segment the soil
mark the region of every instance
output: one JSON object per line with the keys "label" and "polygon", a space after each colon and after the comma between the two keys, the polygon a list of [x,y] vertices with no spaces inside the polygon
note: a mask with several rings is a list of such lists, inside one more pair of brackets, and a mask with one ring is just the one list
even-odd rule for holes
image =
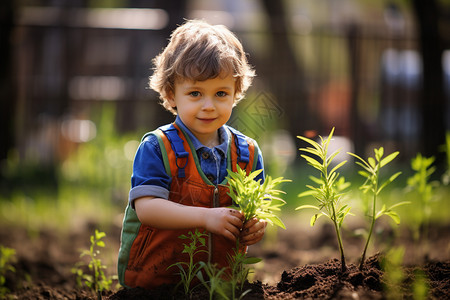
{"label": "soil", "polygon": [[[344,233],[347,262],[347,271],[342,271],[333,230],[327,223],[318,224],[314,227],[292,221],[285,222],[288,229],[279,231],[277,235],[267,232],[265,240],[249,248],[249,255],[260,257],[263,261],[255,266],[255,272],[242,290],[252,290],[242,299],[398,299],[413,299],[413,288],[418,270],[422,270],[426,276],[426,282],[429,288],[428,299],[450,299],[450,226],[431,226],[429,244],[426,253],[416,243],[409,232],[389,230],[388,226],[377,228],[374,249],[380,249],[382,253],[371,252],[362,271],[356,266],[362,247],[361,239],[352,234],[353,230],[347,229]],[[86,224],[67,235],[48,229],[32,233],[19,228],[8,228],[3,225],[0,229],[0,245],[16,249],[15,272],[7,272],[5,286],[10,290],[5,299],[97,299],[97,296],[86,287],[80,288],[76,285],[76,279],[71,270],[80,259],[80,249],[89,249],[89,237],[97,226],[93,224]],[[175,292],[172,286],[164,286],[152,291],[139,288],[126,290],[118,287],[102,293],[102,299],[186,299],[181,291]],[[405,246],[405,254],[402,267],[398,268],[403,275],[402,282],[394,286],[383,270],[384,251],[399,245]],[[107,274],[115,274],[115,260],[119,246],[120,226],[114,226],[103,231],[107,233],[105,242],[107,247],[101,251],[104,264],[109,266]],[[190,299],[209,299],[207,291],[200,287],[195,289]]]}

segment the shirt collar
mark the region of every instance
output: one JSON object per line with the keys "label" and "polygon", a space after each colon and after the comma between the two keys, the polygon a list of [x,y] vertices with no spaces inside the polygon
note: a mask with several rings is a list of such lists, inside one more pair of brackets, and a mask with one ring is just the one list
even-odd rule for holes
{"label": "shirt collar", "polygon": [[[230,136],[227,129],[223,126],[218,129],[219,137],[220,144],[213,148],[219,151],[226,157],[227,150],[229,144]],[[197,151],[202,148],[208,148],[199,141],[195,136],[184,124],[181,119],[177,115],[175,122],[184,132],[186,132],[194,147],[196,151]]]}

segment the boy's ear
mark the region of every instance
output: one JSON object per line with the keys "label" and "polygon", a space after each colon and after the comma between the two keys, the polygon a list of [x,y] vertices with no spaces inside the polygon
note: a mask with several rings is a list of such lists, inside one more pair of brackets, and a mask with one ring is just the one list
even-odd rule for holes
{"label": "boy's ear", "polygon": [[172,107],[176,107],[176,105],[174,99],[174,93],[172,91],[168,91],[167,94],[166,99],[170,105]]}

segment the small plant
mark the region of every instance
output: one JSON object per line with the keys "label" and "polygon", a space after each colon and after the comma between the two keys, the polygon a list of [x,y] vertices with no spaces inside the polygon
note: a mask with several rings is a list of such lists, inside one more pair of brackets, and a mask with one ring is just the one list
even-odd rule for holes
{"label": "small plant", "polygon": [[224,290],[225,282],[223,278],[226,268],[224,267],[220,269],[217,266],[217,264],[206,263],[201,260],[199,263],[202,270],[204,270],[207,277],[207,279],[204,278],[201,271],[198,272],[196,276],[208,291],[209,295],[209,299],[212,300],[214,296],[214,294],[218,294],[221,298],[225,299],[229,299]]}
{"label": "small plant", "polygon": [[412,285],[412,289],[413,297],[414,300],[421,300],[428,299],[429,287],[427,277],[424,271],[420,269],[416,269],[415,271],[414,269],[414,281]]}
{"label": "small plant", "polygon": [[229,276],[229,280],[231,291],[232,299],[236,299],[236,291],[240,291],[240,295],[239,299],[243,298],[247,293],[251,291],[250,289],[243,292],[243,288],[245,281],[246,281],[251,270],[246,266],[252,264],[256,264],[262,260],[259,258],[251,257],[247,257],[247,253],[239,250],[239,242],[238,242],[233,255],[228,257],[229,264],[231,271]]}
{"label": "small plant", "polygon": [[428,237],[427,228],[430,220],[431,212],[430,204],[434,194],[434,190],[437,186],[437,182],[430,182],[429,179],[436,169],[433,165],[435,158],[433,157],[426,158],[419,153],[411,161],[411,166],[415,173],[414,175],[408,178],[407,182],[408,188],[417,191],[420,200],[418,212],[418,220],[415,222],[414,237],[417,242],[421,236],[420,232],[420,228],[423,228],[423,236]]}
{"label": "small plant", "polygon": [[3,298],[9,292],[9,288],[5,287],[6,281],[6,274],[9,272],[13,272],[13,274],[16,270],[14,266],[11,264],[15,261],[15,257],[16,253],[15,249],[10,248],[0,245],[0,298]]}
{"label": "small plant", "polygon": [[83,283],[97,294],[97,298],[100,300],[102,297],[102,291],[111,289],[112,282],[115,276],[109,277],[105,275],[104,270],[106,268],[98,257],[101,251],[96,248],[105,248],[105,243],[101,240],[107,235],[103,232],[99,232],[96,228],[94,235],[90,235],[90,242],[91,244],[89,250],[83,250],[80,256],[81,257],[87,256],[91,259],[87,265],[90,270],[91,274],[87,274],[83,272],[82,266],[86,265],[84,262],[80,262],[72,269],[72,273],[77,274],[77,283],[79,287],[82,287]]}
{"label": "small plant", "polygon": [[410,203],[407,201],[400,202],[393,205],[388,208],[383,204],[382,209],[376,212],[377,201],[377,197],[384,188],[398,177],[402,172],[397,172],[384,182],[380,183],[380,169],[390,163],[394,159],[396,158],[399,153],[398,151],[391,154],[383,158],[384,154],[384,148],[380,147],[379,149],[374,149],[374,157],[369,157],[366,161],[357,155],[352,153],[347,153],[358,159],[356,163],[364,169],[364,170],[357,172],[362,176],[366,178],[365,182],[361,185],[360,189],[365,193],[372,193],[373,196],[372,201],[372,212],[370,216],[371,222],[370,227],[364,249],[362,255],[359,267],[362,270],[365,260],[367,249],[373,232],[375,221],[381,216],[386,215],[392,218],[396,224],[400,224],[400,219],[397,213],[393,209],[401,205]]}
{"label": "small plant", "polygon": [[386,282],[385,287],[387,293],[387,299],[402,299],[402,293],[403,295],[402,286],[402,282],[404,281],[405,275],[402,268],[403,259],[405,251],[403,247],[391,248],[383,259],[381,263],[384,271],[384,281]]}
{"label": "small plant", "polygon": [[339,154],[338,150],[329,155],[328,148],[334,132],[334,127],[326,140],[319,136],[321,142],[320,144],[306,137],[298,136],[298,138],[310,144],[313,147],[302,148],[299,150],[318,157],[318,159],[302,154],[301,157],[305,159],[308,164],[320,171],[320,178],[310,176],[310,178],[318,187],[307,185],[309,190],[298,195],[298,197],[313,196],[319,202],[319,206],[311,205],[302,205],[296,208],[296,210],[311,208],[320,211],[312,216],[310,223],[312,227],[320,216],[327,216],[333,222],[339,246],[341,258],[341,265],[342,271],[346,271],[346,265],[343,245],[340,230],[344,219],[349,213],[351,208],[347,205],[341,204],[344,194],[344,190],[351,184],[346,182],[343,177],[339,178],[339,173],[335,172],[347,162],[342,161],[330,170],[333,159]]}
{"label": "small plant", "polygon": [[[275,213],[275,211],[280,211],[280,207],[284,205],[285,201],[278,197],[283,191],[275,189],[276,186],[284,182],[291,182],[281,176],[273,180],[270,176],[266,176],[263,184],[259,181],[254,180],[263,170],[256,170],[247,175],[245,170],[242,170],[237,164],[237,172],[228,171],[227,179],[229,184],[230,190],[228,194],[236,205],[239,210],[244,214],[245,222],[254,218],[266,221],[270,224],[286,229],[285,225]],[[253,264],[262,260],[258,258],[248,258],[245,252],[239,250],[239,241],[237,241],[237,245],[234,251],[234,255],[228,258],[231,271],[229,282],[231,286],[231,291],[232,299],[235,299],[235,293],[237,289],[241,292],[241,298],[251,290],[242,293],[243,286],[251,270],[244,265]]]}
{"label": "small plant", "polygon": [[255,217],[261,220],[264,220],[273,225],[286,229],[284,224],[274,211],[280,211],[280,207],[284,205],[285,201],[277,196],[284,193],[283,191],[275,189],[276,186],[284,182],[290,182],[282,177],[274,179],[267,175],[263,184],[260,183],[260,180],[256,181],[254,180],[262,171],[262,169],[252,172],[247,176],[246,171],[241,169],[237,164],[237,172],[228,171],[228,175],[227,177],[230,188],[230,192],[228,194],[238,207],[235,208],[241,210],[245,217],[245,222]]}
{"label": "small plant", "polygon": [[184,243],[184,248],[182,252],[188,254],[189,258],[189,262],[179,262],[175,263],[168,267],[168,269],[174,266],[178,267],[181,280],[179,284],[183,284],[184,291],[186,295],[190,294],[191,290],[191,285],[192,281],[199,272],[203,266],[200,262],[194,263],[194,256],[202,252],[208,253],[206,250],[201,249],[201,247],[205,247],[205,237],[208,235],[197,230],[196,228],[195,232],[188,231],[188,235],[190,236],[184,235],[179,236],[179,238],[185,240],[189,240],[189,243]]}

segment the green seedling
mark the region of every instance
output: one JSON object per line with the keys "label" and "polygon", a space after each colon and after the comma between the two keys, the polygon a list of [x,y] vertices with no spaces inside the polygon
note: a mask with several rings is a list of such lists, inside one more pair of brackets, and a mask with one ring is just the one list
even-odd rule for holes
{"label": "green seedling", "polygon": [[411,161],[411,166],[415,173],[407,179],[408,188],[417,191],[420,201],[420,207],[418,217],[414,225],[414,237],[417,242],[420,238],[420,228],[423,228],[423,234],[426,238],[428,234],[427,229],[430,219],[431,213],[431,209],[430,205],[434,195],[434,190],[437,186],[437,182],[430,182],[430,178],[436,169],[433,165],[435,158],[433,157],[426,158],[419,153]]}
{"label": "green seedling", "polygon": [[[228,171],[228,182],[231,190],[228,194],[236,205],[239,210],[244,214],[245,222],[254,218],[266,221],[270,224],[286,229],[285,225],[275,213],[277,211],[281,211],[280,207],[284,205],[285,201],[278,196],[286,193],[274,188],[284,182],[289,182],[291,181],[280,177],[273,179],[269,176],[266,176],[263,184],[259,181],[255,181],[256,177],[261,174],[262,170],[257,170],[247,175],[245,170],[243,170],[237,165],[237,172]],[[228,258],[230,269],[229,283],[231,291],[231,298],[236,300],[236,291],[240,291],[240,298],[244,297],[250,290],[242,292],[243,286],[249,274],[250,270],[247,265],[256,263],[262,260],[258,258],[248,258],[245,252],[239,250],[239,240],[233,254]]]}
{"label": "green seedling", "polygon": [[377,202],[377,197],[384,188],[398,177],[402,172],[398,172],[382,183],[380,181],[380,169],[390,163],[394,159],[395,159],[400,152],[395,152],[383,158],[384,154],[384,148],[380,147],[379,149],[374,149],[375,157],[369,157],[366,161],[357,155],[352,153],[348,153],[360,161],[355,162],[365,170],[357,172],[366,179],[360,188],[364,193],[372,193],[373,196],[372,201],[372,214],[369,216],[371,220],[370,227],[364,249],[362,255],[359,267],[362,270],[365,260],[367,249],[373,232],[375,221],[381,216],[386,215],[392,218],[396,224],[400,224],[400,218],[396,212],[392,209],[401,205],[410,203],[407,201],[400,202],[393,205],[388,208],[383,204],[382,208],[378,211],[376,210]]}
{"label": "green seedling", "polygon": [[[228,257],[229,264],[231,271],[229,276],[229,280],[231,291],[231,299],[242,299],[245,295],[251,291],[250,289],[245,291],[243,291],[244,284],[248,277],[250,273],[251,269],[246,265],[256,264],[262,260],[259,258],[251,257],[247,257],[247,253],[239,250],[239,242],[237,242],[237,246],[234,250],[234,254]],[[236,298],[236,291],[239,291],[241,297]]]}
{"label": "green seedling", "polygon": [[412,285],[412,289],[413,297],[414,300],[421,300],[428,299],[429,287],[427,277],[424,271],[417,268],[414,272],[414,281]]}
{"label": "green seedling", "polygon": [[90,240],[91,244],[89,250],[83,250],[80,257],[88,256],[90,260],[87,265],[91,273],[89,274],[85,274],[82,267],[86,265],[83,261],[79,263],[72,269],[72,273],[77,274],[77,283],[79,287],[83,287],[83,283],[97,294],[97,298],[100,300],[102,297],[102,291],[111,289],[112,283],[114,278],[115,280],[115,276],[106,276],[104,271],[106,268],[98,257],[101,251],[97,248],[105,248],[105,243],[101,240],[107,235],[103,232],[99,232],[96,228],[94,235],[90,235]]}
{"label": "green seedling", "polygon": [[381,262],[384,273],[385,289],[387,293],[387,299],[402,299],[402,293],[403,295],[402,287],[402,283],[405,277],[402,267],[403,259],[405,251],[403,247],[391,248]]}
{"label": "green seedling", "polygon": [[341,258],[341,266],[343,273],[346,269],[346,265],[343,245],[340,230],[345,217],[350,213],[350,206],[341,203],[344,195],[344,190],[350,185],[343,177],[339,178],[339,173],[336,171],[347,162],[343,161],[331,168],[333,159],[339,154],[338,150],[329,155],[328,148],[334,132],[334,127],[326,140],[319,136],[321,142],[320,144],[306,137],[298,136],[298,138],[310,144],[313,147],[302,148],[299,150],[311,154],[317,158],[302,154],[301,157],[305,159],[309,165],[320,171],[320,178],[310,176],[310,178],[318,187],[307,185],[309,190],[298,195],[300,197],[313,196],[319,202],[319,206],[311,205],[302,205],[296,208],[296,210],[307,209],[311,208],[319,211],[312,216],[310,223],[312,227],[320,216],[327,216],[333,222],[338,242]]}
{"label": "green seedling", "polygon": [[245,221],[255,218],[266,221],[271,224],[287,229],[281,219],[273,212],[280,211],[280,207],[284,205],[285,201],[277,196],[281,194],[285,194],[283,191],[275,189],[276,186],[284,182],[290,182],[282,177],[274,179],[267,175],[263,184],[260,183],[260,180],[256,181],[254,180],[263,170],[257,170],[251,173],[247,176],[246,171],[241,169],[238,164],[236,173],[228,170],[228,176],[227,177],[230,188],[230,192],[228,194],[237,206],[235,208],[241,211],[245,217]]}
{"label": "green seedling", "polygon": [[14,260],[15,262],[15,257],[16,253],[15,249],[10,248],[0,245],[0,298],[1,298],[5,297],[8,292],[9,294],[9,289],[5,286],[6,282],[6,274],[9,272],[13,272],[13,274],[16,270],[14,266],[13,265]]}
{"label": "green seedling", "polygon": [[209,295],[209,299],[212,300],[215,294],[219,295],[222,299],[229,299],[224,290],[224,287],[226,283],[223,278],[226,269],[225,267],[220,269],[217,266],[217,264],[206,263],[202,261],[199,262],[201,268],[206,274],[207,278],[205,279],[201,271],[198,272],[196,276],[208,291]]}
{"label": "green seedling", "polygon": [[175,263],[168,267],[168,269],[175,266],[181,271],[178,273],[181,277],[181,280],[179,284],[182,284],[184,289],[185,295],[189,295],[191,292],[191,284],[193,280],[200,271],[203,265],[199,263],[201,262],[194,263],[194,256],[202,252],[207,253],[207,251],[200,248],[205,247],[206,242],[205,237],[208,235],[197,230],[196,228],[195,232],[188,231],[188,235],[182,235],[178,238],[185,240],[189,240],[189,242],[184,244],[184,248],[182,252],[188,254],[189,258],[189,262],[179,262]]}

